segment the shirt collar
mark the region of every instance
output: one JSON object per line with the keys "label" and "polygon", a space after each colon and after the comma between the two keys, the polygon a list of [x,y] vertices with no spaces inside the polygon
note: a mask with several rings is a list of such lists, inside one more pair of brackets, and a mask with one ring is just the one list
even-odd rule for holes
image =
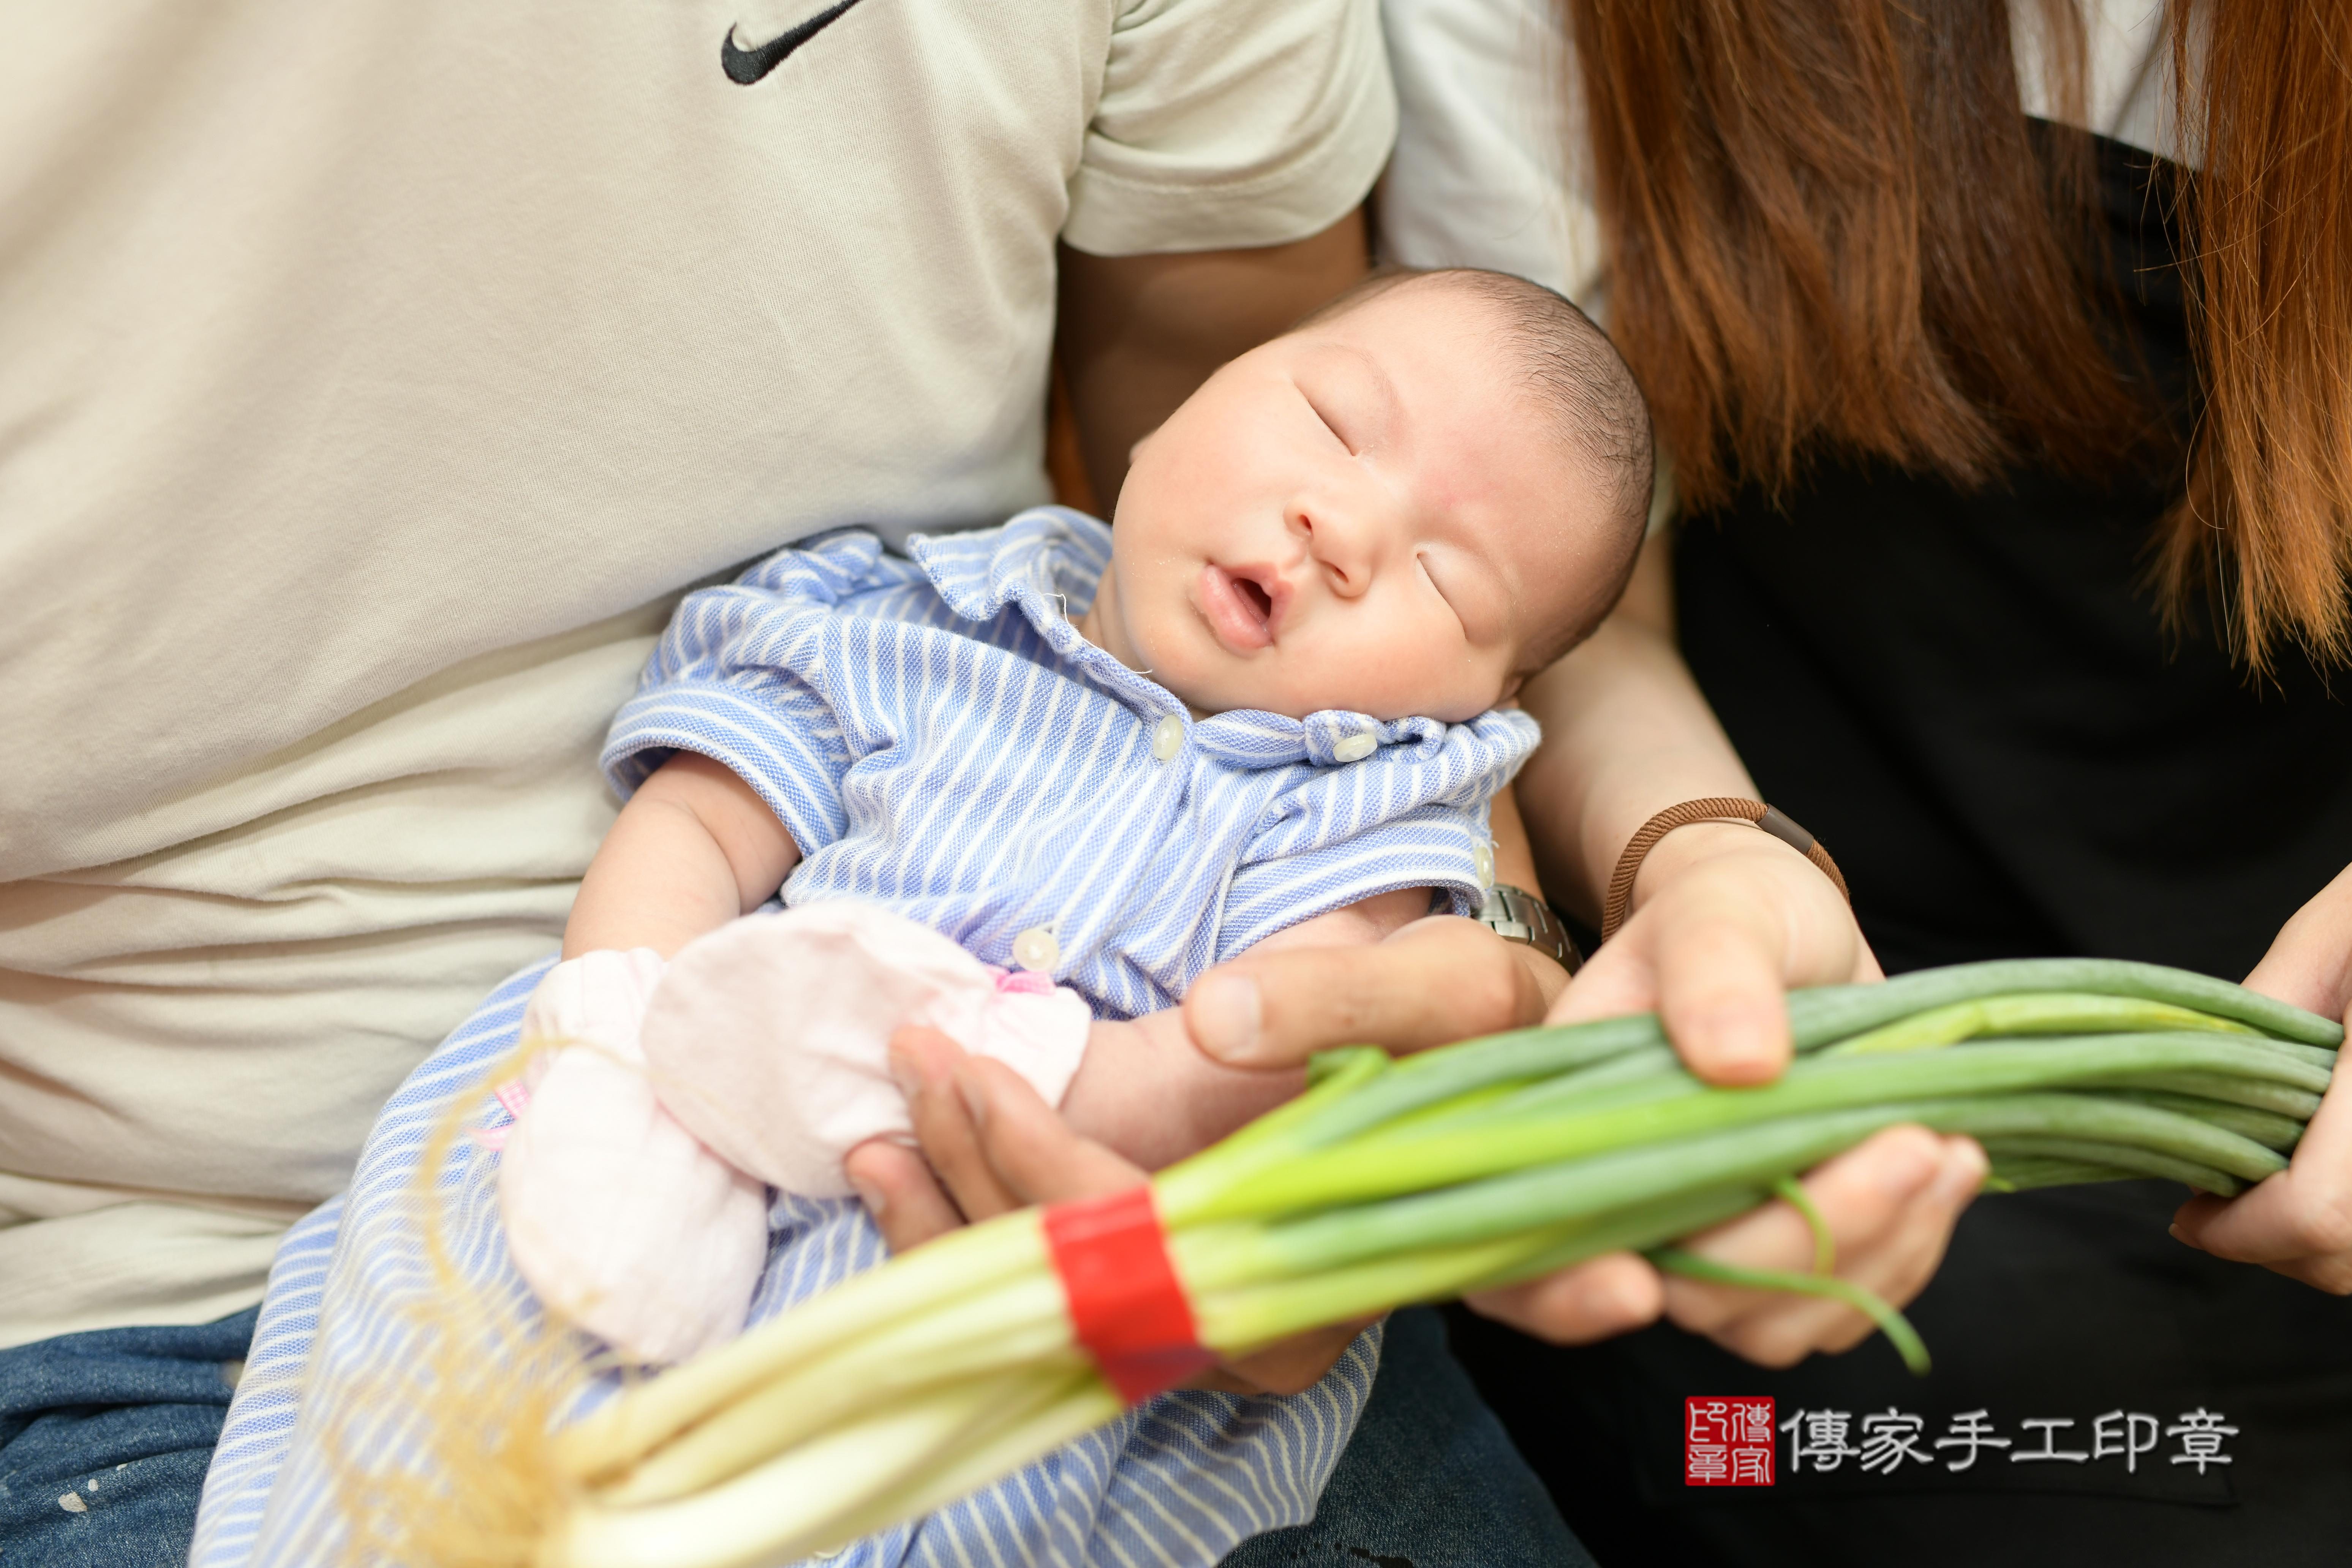
{"label": "shirt collar", "polygon": [[1349,710],[1320,710],[1300,720],[1259,710],[1234,710],[1194,721],[1182,701],[1146,675],[1129,668],[1077,632],[1071,617],[1086,613],[1111,558],[1110,528],[1097,518],[1053,505],[1021,512],[1000,528],[960,534],[918,535],[908,540],[908,552],[952,612],[972,621],[992,620],[1009,607],[1018,609],[1054,653],[1152,722],[1172,715],[1185,724],[1191,742],[1232,766],[1265,768],[1307,763],[1320,766],[1341,766],[1399,746],[1423,756],[1443,746],[1449,724],[1422,716],[1387,722]]}

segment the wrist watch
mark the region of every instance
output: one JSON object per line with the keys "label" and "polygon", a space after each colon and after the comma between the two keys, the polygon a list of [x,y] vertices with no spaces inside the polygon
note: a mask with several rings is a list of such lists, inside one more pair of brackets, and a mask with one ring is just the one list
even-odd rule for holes
{"label": "wrist watch", "polygon": [[1489,927],[1505,940],[1524,943],[1555,959],[1572,975],[1580,966],[1582,955],[1540,897],[1517,887],[1497,883],[1486,889],[1482,905],[1472,918]]}

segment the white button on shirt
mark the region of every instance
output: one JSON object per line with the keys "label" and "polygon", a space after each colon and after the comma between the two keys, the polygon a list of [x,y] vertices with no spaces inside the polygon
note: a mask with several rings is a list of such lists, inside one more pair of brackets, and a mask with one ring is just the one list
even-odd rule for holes
{"label": "white button on shirt", "polygon": [[1166,762],[1171,759],[1182,746],[1184,739],[1184,724],[1181,719],[1172,714],[1162,718],[1153,730],[1150,747],[1153,757],[1158,761]]}
{"label": "white button on shirt", "polygon": [[1017,936],[1013,946],[1013,953],[1016,965],[1023,970],[1043,973],[1050,973],[1060,960],[1060,947],[1052,930],[1040,926],[1025,930]]}
{"label": "white button on shirt", "polygon": [[1369,756],[1378,748],[1377,736],[1368,732],[1360,732],[1341,739],[1333,747],[1333,757],[1343,763],[1354,763]]}

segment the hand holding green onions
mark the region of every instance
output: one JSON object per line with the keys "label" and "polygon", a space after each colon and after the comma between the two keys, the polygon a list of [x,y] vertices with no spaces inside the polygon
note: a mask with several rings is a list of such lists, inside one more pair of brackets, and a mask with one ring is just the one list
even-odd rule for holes
{"label": "hand holding green onions", "polygon": [[[1802,1204],[1795,1175],[1891,1126],[1910,1122],[1981,1141],[1999,1190],[2154,1175],[2227,1196],[2280,1170],[2329,1082],[2340,1027],[2223,982],[2151,966],[2099,961],[2020,961],[1924,972],[1885,984],[1798,992],[1788,1003],[1799,1060],[1769,1086],[1712,1089],[1685,1072],[1650,1015],[1510,1033],[1395,1060],[1363,1047],[1318,1057],[1309,1091],[1119,1201],[1018,1211],[952,1234],[745,1333],[734,1342],[624,1393],[519,1459],[551,1479],[504,1537],[529,1547],[512,1561],[571,1568],[782,1563],[945,1505],[1115,1415],[1121,1405],[1202,1363],[1192,1344],[1228,1356],[1315,1327],[1537,1276],[1607,1251],[1643,1248],[1661,1268],[1734,1283],[1833,1296],[1871,1314],[1917,1371],[1928,1353],[1896,1312],[1833,1275],[1826,1244],[1812,1274],[1764,1274],[1706,1261],[1670,1244],[1780,1194]],[[1180,1328],[1128,1321],[1171,1309]],[[1165,1286],[1118,1290],[1158,1268]],[[1108,1282],[1080,1278],[1110,1258]]]}

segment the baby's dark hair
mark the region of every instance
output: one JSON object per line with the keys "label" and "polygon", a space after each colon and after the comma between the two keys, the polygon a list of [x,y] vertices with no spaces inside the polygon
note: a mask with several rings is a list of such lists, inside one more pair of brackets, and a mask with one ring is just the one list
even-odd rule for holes
{"label": "baby's dark hair", "polygon": [[1654,451],[1650,413],[1633,374],[1604,331],[1568,298],[1545,286],[1511,274],[1468,268],[1433,269],[1382,268],[1299,321],[1293,331],[1344,315],[1408,284],[1459,289],[1494,308],[1507,325],[1523,390],[1554,416],[1560,437],[1597,479],[1603,502],[1603,521],[1617,547],[1613,573],[1587,613],[1556,628],[1528,653],[1528,671],[1542,668],[1590,635],[1615,605],[1631,577],[1647,526],[1653,498]]}

